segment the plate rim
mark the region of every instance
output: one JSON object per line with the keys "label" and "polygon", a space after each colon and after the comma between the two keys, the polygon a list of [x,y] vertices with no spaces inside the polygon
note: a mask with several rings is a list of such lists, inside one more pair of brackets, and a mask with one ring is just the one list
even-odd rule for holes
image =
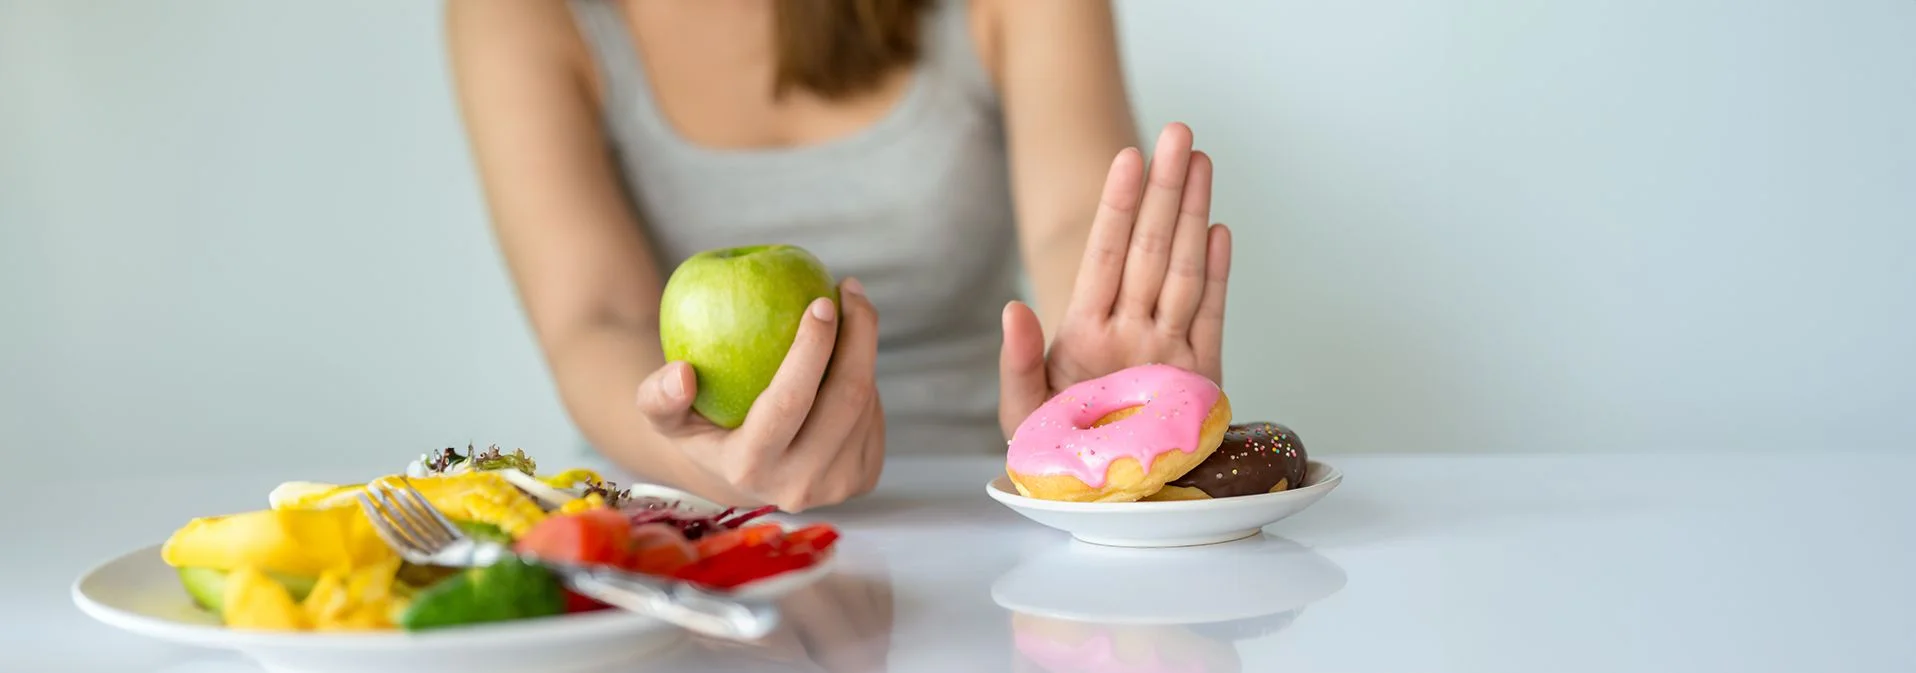
{"label": "plate rim", "polygon": [[1252,507],[1263,503],[1313,496],[1320,497],[1338,487],[1343,479],[1343,472],[1328,462],[1314,458],[1307,460],[1307,467],[1324,470],[1320,477],[1303,487],[1276,492],[1221,498],[1190,500],[1107,502],[1089,502],[1049,500],[1025,496],[1016,492],[1007,474],[999,474],[985,484],[985,489],[990,497],[1013,508],[1081,514],[1165,513],[1213,510],[1222,507]]}

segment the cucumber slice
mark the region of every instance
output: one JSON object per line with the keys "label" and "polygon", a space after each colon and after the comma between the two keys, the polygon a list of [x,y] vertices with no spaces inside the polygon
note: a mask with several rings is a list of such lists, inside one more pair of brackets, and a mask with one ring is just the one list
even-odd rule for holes
{"label": "cucumber slice", "polygon": [[490,523],[461,520],[454,520],[454,524],[468,536],[480,541],[489,541],[509,545],[514,542],[513,538],[497,526]]}

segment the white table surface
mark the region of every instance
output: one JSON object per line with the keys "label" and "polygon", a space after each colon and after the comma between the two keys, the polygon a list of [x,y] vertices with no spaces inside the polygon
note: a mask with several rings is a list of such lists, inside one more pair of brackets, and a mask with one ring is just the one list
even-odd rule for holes
{"label": "white table surface", "polygon": [[[758,648],[711,648],[691,641],[631,670],[994,671],[1574,672],[1653,671],[1916,671],[1916,456],[1872,455],[1764,456],[1315,456],[1345,471],[1344,485],[1311,510],[1269,528],[1262,538],[1181,553],[1192,568],[1212,569],[1204,596],[1179,593],[1181,564],[1083,545],[1023,519],[983,494],[1001,465],[994,459],[892,460],[879,492],[853,504],[806,514],[844,528],[843,565],[835,577],[787,606],[790,629]],[[113,477],[57,477],[9,487],[16,511],[0,523],[8,547],[0,587],[0,671],[136,671],[254,673],[259,668],[221,652],[177,648],[114,631],[83,616],[69,601],[69,585],[88,565],[161,539],[190,516],[262,507],[267,489],[286,479],[357,481],[383,465]],[[1040,666],[1019,650],[1047,637],[1116,639],[1131,661]],[[1035,627],[999,602],[1087,605],[1094,613]],[[1118,613],[1152,605],[1187,622],[1279,610],[1221,624],[1112,624]],[[1136,596],[1086,595],[1084,587],[1108,576],[1108,590]]]}

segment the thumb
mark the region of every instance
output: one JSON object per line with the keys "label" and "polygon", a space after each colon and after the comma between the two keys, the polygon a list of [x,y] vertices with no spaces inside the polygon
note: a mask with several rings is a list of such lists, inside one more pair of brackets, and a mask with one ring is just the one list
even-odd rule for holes
{"label": "thumb", "polygon": [[1046,400],[1048,392],[1045,370],[1045,347],[1042,327],[1035,313],[1022,302],[1012,301],[1005,307],[1002,318],[1003,340],[1000,357],[1000,423],[1008,439],[1026,417]]}
{"label": "thumb", "polygon": [[682,362],[669,362],[639,383],[636,404],[659,432],[669,435],[677,433],[692,420],[692,402],[695,396],[696,378],[690,365]]}

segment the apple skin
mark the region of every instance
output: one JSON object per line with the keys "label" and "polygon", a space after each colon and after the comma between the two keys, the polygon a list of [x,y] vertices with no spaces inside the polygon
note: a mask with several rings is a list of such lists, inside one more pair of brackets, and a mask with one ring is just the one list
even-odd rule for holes
{"label": "apple skin", "polygon": [[688,258],[673,271],[662,291],[660,311],[660,339],[667,361],[684,361],[694,368],[697,389],[692,408],[715,424],[728,429],[740,427],[756,398],[768,387],[794,341],[796,333],[811,302],[820,297],[830,298],[836,308],[839,301],[837,286],[827,267],[811,252],[787,243],[706,250]]}

